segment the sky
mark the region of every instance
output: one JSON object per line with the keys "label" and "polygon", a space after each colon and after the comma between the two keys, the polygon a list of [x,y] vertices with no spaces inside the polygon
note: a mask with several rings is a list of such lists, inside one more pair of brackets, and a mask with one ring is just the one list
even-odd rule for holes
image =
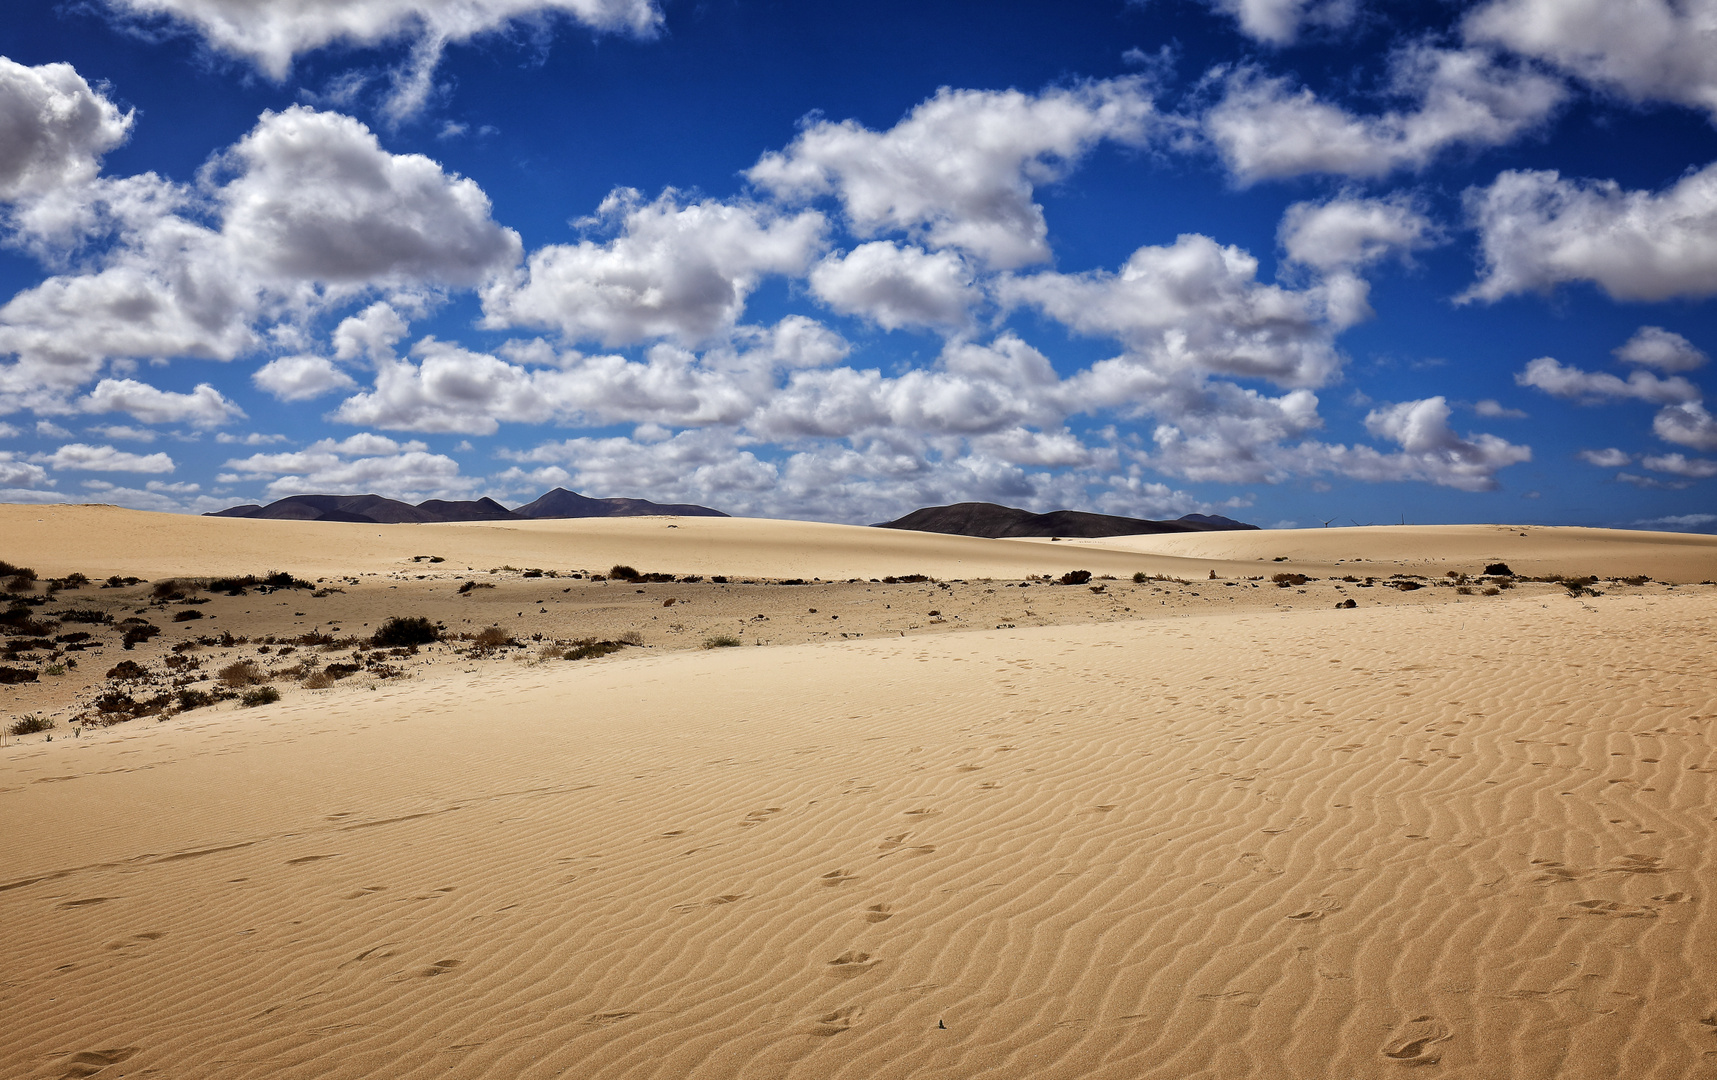
{"label": "sky", "polygon": [[549,489],[707,505],[733,514],[862,523],[962,500],[1162,518],[1202,511],[1274,527],[1495,521],[1717,532],[1717,376],[1717,0],[1085,0],[1079,4],[913,0],[12,0],[0,29],[0,502],[97,502],[191,514],[310,492],[525,502]]}

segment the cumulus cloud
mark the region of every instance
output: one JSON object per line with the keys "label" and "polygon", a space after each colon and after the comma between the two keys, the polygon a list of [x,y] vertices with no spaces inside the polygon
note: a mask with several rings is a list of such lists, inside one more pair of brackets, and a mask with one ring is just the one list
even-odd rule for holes
{"label": "cumulus cloud", "polygon": [[587,240],[571,245],[549,245],[532,252],[524,271],[490,285],[483,293],[485,325],[494,328],[525,326],[555,328],[571,341],[596,341],[611,346],[667,336],[688,344],[713,338],[735,325],[749,295],[765,274],[801,274],[822,246],[825,220],[814,210],[784,216],[760,205],[709,200],[683,205],[672,189],[649,203],[634,189],[618,189],[603,201],[596,217],[581,224],[611,228],[618,234],[605,244]]}
{"label": "cumulus cloud", "polygon": [[1522,410],[1507,407],[1493,399],[1482,399],[1474,404],[1473,410],[1476,414],[1487,418],[1506,419],[1525,419],[1528,414]]}
{"label": "cumulus cloud", "polygon": [[1708,362],[1708,356],[1683,336],[1655,326],[1642,326],[1627,342],[1613,351],[1613,355],[1625,363],[1653,367],[1665,372],[1683,372],[1695,370]]}
{"label": "cumulus cloud", "polygon": [[1531,361],[1515,378],[1517,384],[1541,390],[1556,397],[1574,400],[1583,404],[1593,404],[1609,399],[1632,399],[1661,404],[1676,404],[1696,401],[1701,398],[1700,390],[1680,376],[1661,378],[1645,371],[1632,371],[1625,380],[1609,373],[1591,372],[1561,364],[1552,357],[1541,357]]}
{"label": "cumulus cloud", "polygon": [[563,16],[596,31],[648,36],[655,33],[663,18],[653,0],[463,0],[458,4],[427,0],[276,0],[260,5],[250,0],[107,0],[115,11],[134,18],[165,18],[194,29],[214,49],[249,60],[276,82],[286,79],[296,56],[330,45],[371,46],[402,40],[412,41],[411,59],[394,74],[395,90],[387,109],[396,116],[411,116],[424,101],[444,46],[496,30],[515,20]]}
{"label": "cumulus cloud", "polygon": [[1617,448],[1608,448],[1599,450],[1582,450],[1576,455],[1582,460],[1591,465],[1602,468],[1615,468],[1633,464],[1634,456]]}
{"label": "cumulus cloud", "polygon": [[1689,458],[1679,452],[1664,455],[1648,456],[1641,459],[1641,464],[1648,469],[1692,479],[1701,479],[1717,476],[1717,460],[1694,458]]}
{"label": "cumulus cloud", "polygon": [[1717,117],[1717,5],[1710,0],[1491,0],[1467,14],[1463,30],[1468,41],[1492,43],[1553,64],[1588,82],[1634,101],[1667,101],[1702,109]]}
{"label": "cumulus cloud", "polygon": [[88,182],[98,174],[100,157],[126,139],[135,113],[123,113],[95,89],[68,63],[52,63],[30,68],[0,55],[0,202],[14,202]]}
{"label": "cumulus cloud", "polygon": [[58,471],[70,470],[104,472],[164,473],[173,471],[176,464],[167,453],[143,455],[120,451],[109,445],[95,446],[79,443],[63,445],[51,454],[41,455],[38,459]]}
{"label": "cumulus cloud", "polygon": [[1365,267],[1395,254],[1404,255],[1440,242],[1439,230],[1411,197],[1399,194],[1381,198],[1366,198],[1348,194],[1321,203],[1301,202],[1290,205],[1284,213],[1278,231],[1279,242],[1290,260],[1325,272]]}
{"label": "cumulus cloud", "polygon": [[76,272],[53,275],[0,306],[0,355],[13,354],[18,362],[0,369],[0,395],[33,407],[92,378],[111,359],[184,357],[229,360],[259,348],[266,335],[292,337],[306,317],[375,289],[416,289],[463,285],[515,264],[519,256],[518,237],[488,219],[489,201],[472,182],[448,175],[426,157],[388,154],[365,127],[347,117],[296,107],[281,113],[264,113],[251,133],[218,162],[225,181],[194,190],[148,176],[90,185],[85,213],[59,216],[112,231],[111,242]]}
{"label": "cumulus cloud", "polygon": [[808,279],[813,294],[837,312],[862,316],[889,330],[917,326],[957,329],[968,322],[970,311],[982,298],[963,259],[953,251],[928,252],[916,246],[901,246],[889,241],[872,241],[849,252],[828,256],[813,268]]}
{"label": "cumulus cloud", "polygon": [[1344,27],[1352,22],[1357,12],[1358,0],[1209,0],[1213,9],[1233,17],[1243,34],[1261,43],[1278,46],[1292,45],[1304,27],[1323,28]]}
{"label": "cumulus cloud", "polygon": [[1139,146],[1148,141],[1157,117],[1143,80],[1128,78],[1047,89],[1036,95],[1013,91],[940,90],[886,132],[873,131],[852,120],[810,122],[784,151],[766,153],[747,174],[753,182],[783,199],[804,200],[832,194],[839,199],[853,233],[866,238],[885,232],[904,232],[933,248],[957,248],[993,268],[1012,268],[1049,259],[1046,223],[1033,195],[1036,186],[1059,180],[1103,139]]}
{"label": "cumulus cloud", "polygon": [[401,443],[383,436],[364,433],[341,440],[324,439],[296,452],[262,454],[226,461],[222,483],[269,479],[265,489],[271,500],[297,494],[331,492],[366,492],[414,502],[432,498],[467,498],[477,485],[476,479],[461,476],[458,462],[444,455],[430,453],[422,442]]}
{"label": "cumulus cloud", "polygon": [[1350,475],[1366,476],[1373,463],[1397,474],[1394,478],[1424,479],[1438,485],[1471,491],[1493,490],[1497,485],[1494,474],[1502,467],[1531,460],[1531,450],[1489,434],[1458,435],[1448,425],[1451,410],[1445,398],[1440,396],[1405,402],[1370,412],[1364,421],[1368,431],[1377,437],[1388,438],[1403,448],[1400,458],[1379,457],[1370,462],[1361,454],[1348,471]]}
{"label": "cumulus cloud", "polygon": [[1589,280],[1617,300],[1651,301],[1717,295],[1717,164],[1687,175],[1661,192],[1625,190],[1613,180],[1568,180],[1554,170],[1505,171],[1487,188],[1470,189],[1466,196],[1468,215],[1480,232],[1484,263],[1480,278],[1462,298],[1494,301],[1518,292],[1548,291],[1563,283]]}
{"label": "cumulus cloud", "polygon": [[1653,421],[1653,431],[1661,439],[1698,450],[1717,451],[1717,419],[1712,416],[1700,400],[1683,404],[1667,406],[1657,413]]}
{"label": "cumulus cloud", "polygon": [[41,465],[22,460],[14,451],[0,451],[0,490],[9,489],[35,489],[53,484],[45,470]]}
{"label": "cumulus cloud", "polygon": [[1116,338],[1140,361],[1159,371],[1195,371],[1269,379],[1283,385],[1319,386],[1339,368],[1341,361],[1333,346],[1333,336],[1364,311],[1363,292],[1356,312],[1350,292],[1321,285],[1300,291],[1257,282],[1257,259],[1241,249],[1195,234],[1184,234],[1171,245],[1138,248],[1119,273],[1064,274],[1051,272],[999,280],[996,294],[1007,303],[1034,307],[1082,334]]}
{"label": "cumulus cloud", "polygon": [[1324,100],[1285,77],[1271,77],[1248,65],[1218,73],[1224,97],[1203,116],[1203,129],[1234,176],[1242,184],[1314,173],[1376,178],[1401,170],[1419,170],[1452,145],[1482,147],[1506,144],[1544,121],[1566,97],[1560,82],[1524,68],[1502,66],[1485,50],[1444,49],[1422,44],[1404,49],[1392,59],[1391,95],[1413,101],[1412,111],[1391,110],[1371,115],[1357,114]]}
{"label": "cumulus cloud", "polygon": [[1717,522],[1717,514],[1705,513],[1694,513],[1682,515],[1673,515],[1637,521],[1633,524],[1644,526],[1658,526],[1674,530],[1692,531]]}
{"label": "cumulus cloud", "polygon": [[169,423],[186,422],[198,427],[220,426],[246,416],[244,412],[208,383],[200,383],[188,394],[170,392],[130,379],[104,379],[79,403],[85,412],[124,412],[145,423]]}
{"label": "cumulus cloud", "polygon": [[252,380],[256,385],[278,399],[291,402],[309,400],[335,391],[356,388],[356,382],[329,359],[314,355],[292,355],[271,360],[253,373]]}

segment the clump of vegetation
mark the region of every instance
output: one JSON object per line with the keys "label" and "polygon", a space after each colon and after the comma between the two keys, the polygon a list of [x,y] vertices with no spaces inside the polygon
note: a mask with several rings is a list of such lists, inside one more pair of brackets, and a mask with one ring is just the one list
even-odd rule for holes
{"label": "clump of vegetation", "polygon": [[1496,562],[1487,564],[1484,569],[1485,576],[1513,576],[1513,572],[1505,562]]}
{"label": "clump of vegetation", "polygon": [[38,673],[35,669],[0,666],[0,685],[13,685],[38,681]]}
{"label": "clump of vegetation", "polygon": [[513,647],[519,644],[510,634],[498,626],[490,626],[467,638],[471,643],[470,652],[476,655],[484,655],[505,648]]}
{"label": "clump of vegetation", "polygon": [[244,707],[252,708],[280,701],[280,691],[271,686],[261,686],[244,693],[239,700]]}
{"label": "clump of vegetation", "polygon": [[573,642],[562,651],[561,658],[568,660],[579,660],[602,657],[622,650],[625,646],[619,642],[608,640],[599,641],[591,637]]}
{"label": "clump of vegetation", "polygon": [[1063,574],[1058,580],[1061,585],[1085,585],[1092,579],[1092,573],[1087,570],[1074,570]]}
{"label": "clump of vegetation", "polygon": [[1397,589],[1404,592],[1413,591],[1423,588],[1421,583],[1413,580],[1404,579],[1389,583]]}
{"label": "clump of vegetation", "polygon": [[211,579],[206,587],[211,591],[224,593],[230,596],[239,596],[246,595],[246,590],[253,587],[260,587],[268,590],[291,589],[315,590],[311,582],[293,577],[290,573],[282,571],[274,571],[264,576],[248,575]]}
{"label": "clump of vegetation", "polygon": [[1306,584],[1310,579],[1305,575],[1297,573],[1290,573],[1285,572],[1274,574],[1271,579],[1277,586],[1282,588],[1295,587]]}
{"label": "clump of vegetation", "polygon": [[107,671],[106,677],[110,679],[129,680],[140,680],[148,678],[148,672],[143,666],[132,660],[125,660]]}
{"label": "clump of vegetation", "polygon": [[119,625],[123,629],[122,646],[125,650],[131,650],[138,644],[145,642],[161,633],[160,628],[141,619],[131,618],[122,621]]}
{"label": "clump of vegetation", "polygon": [[1142,584],[1149,580],[1149,575],[1143,571],[1138,571],[1133,574],[1131,580],[1136,584]]}
{"label": "clump of vegetation", "polygon": [[616,564],[610,568],[607,576],[614,579],[630,582],[635,581],[641,576],[635,568],[624,564]]}
{"label": "clump of vegetation", "polygon": [[442,628],[421,616],[392,616],[371,636],[371,643],[377,647],[399,648],[430,644],[442,640]]}
{"label": "clump of vegetation", "polygon": [[202,583],[191,579],[167,579],[154,584],[150,592],[151,598],[160,603],[182,600],[200,590]]}
{"label": "clump of vegetation", "polygon": [[37,577],[36,572],[31,568],[16,566],[0,559],[0,577],[6,578],[5,589],[9,592],[21,593],[30,591],[33,587]]}
{"label": "clump of vegetation", "polygon": [[122,691],[109,689],[93,702],[97,714],[92,717],[87,715],[79,718],[83,722],[91,722],[106,726],[145,716],[160,714],[174,702],[174,696],[163,692],[149,699],[139,700]]}
{"label": "clump of vegetation", "polygon": [[457,593],[461,595],[468,594],[477,589],[491,589],[496,587],[493,583],[487,582],[478,582],[467,580],[457,589]]}
{"label": "clump of vegetation", "polygon": [[1460,585],[1455,588],[1456,595],[1473,595],[1474,590],[1470,586],[1464,585]]}
{"label": "clump of vegetation", "polygon": [[1594,577],[1575,577],[1564,579],[1561,583],[1568,591],[1571,597],[1590,596],[1601,595],[1591,587],[1597,582]]}
{"label": "clump of vegetation", "polygon": [[1483,589],[1481,594],[1485,596],[1493,596],[1500,595],[1501,589],[1494,586],[1490,586]]}
{"label": "clump of vegetation", "polygon": [[1637,587],[1645,585],[1652,580],[1647,575],[1637,575],[1618,579],[1624,584]]}
{"label": "clump of vegetation", "polygon": [[217,675],[220,682],[227,687],[238,689],[262,683],[267,680],[267,676],[254,660],[245,659],[236,661],[221,668]]}
{"label": "clump of vegetation", "polygon": [[896,576],[887,576],[882,579],[882,583],[889,584],[913,584],[926,582],[931,580],[928,576],[920,574],[908,574]]}
{"label": "clump of vegetation", "polygon": [[727,634],[717,634],[706,638],[701,645],[705,650],[710,649],[740,646],[742,643],[738,637]]}
{"label": "clump of vegetation", "polygon": [[121,576],[116,574],[109,577],[102,583],[101,588],[122,588],[144,583],[143,579],[133,576]]}
{"label": "clump of vegetation", "polygon": [[59,627],[57,622],[35,618],[29,606],[21,603],[15,603],[0,615],[0,633],[9,636],[38,636],[50,633]]}
{"label": "clump of vegetation", "polygon": [[188,608],[174,613],[171,622],[179,623],[197,620],[204,617],[202,612],[194,608]]}
{"label": "clump of vegetation", "polygon": [[19,736],[47,731],[55,727],[57,723],[53,718],[36,714],[27,714],[16,719],[7,729],[8,735]]}
{"label": "clump of vegetation", "polygon": [[178,690],[176,698],[180,711],[186,711],[211,705],[217,700],[211,693],[201,690],[187,688]]}
{"label": "clump of vegetation", "polygon": [[69,609],[54,613],[55,617],[65,622],[101,625],[111,624],[114,620],[112,615],[104,611],[93,609]]}

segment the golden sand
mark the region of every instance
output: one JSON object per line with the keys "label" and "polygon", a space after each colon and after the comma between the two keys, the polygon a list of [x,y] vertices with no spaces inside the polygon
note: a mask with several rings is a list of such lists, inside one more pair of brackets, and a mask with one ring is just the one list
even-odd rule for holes
{"label": "golden sand", "polygon": [[[214,624],[258,634],[379,621],[402,606],[554,636],[634,627],[645,644],[596,661],[544,661],[529,647],[482,658],[437,645],[385,680],[362,675],[251,710],[228,704],[86,731],[15,738],[0,754],[0,1062],[23,1077],[854,1077],[1660,1078],[1709,1076],[1717,1057],[1712,851],[1717,850],[1717,587],[1688,584],[1717,576],[1717,538],[1482,526],[1153,537],[1047,545],[785,523],[651,519],[496,527],[370,527],[163,517],[113,509],[0,508],[5,558],[47,574],[292,572],[357,577],[346,593],[214,599]],[[1576,597],[1552,582],[1484,595],[1386,588],[1387,574],[1467,572],[1500,558],[1519,572],[1654,577]],[[600,571],[616,560],[677,574],[825,578],[824,585],[647,585],[486,574],[498,565]],[[86,652],[79,672],[135,655],[151,666],[200,624],[169,624],[139,588],[63,593],[60,604],[136,603],[166,630],[139,650]],[[760,616],[749,648],[700,650],[707,629]],[[1076,567],[1117,575],[1102,591],[1018,581]],[[550,583],[572,590],[541,612],[513,606]],[[886,586],[867,578],[916,572],[950,581]],[[1267,577],[1288,569],[1322,579],[1279,589]],[[498,585],[458,600],[453,585],[482,576]],[[9,685],[14,705],[52,691]],[[1183,578],[1134,585],[1135,569]]]}

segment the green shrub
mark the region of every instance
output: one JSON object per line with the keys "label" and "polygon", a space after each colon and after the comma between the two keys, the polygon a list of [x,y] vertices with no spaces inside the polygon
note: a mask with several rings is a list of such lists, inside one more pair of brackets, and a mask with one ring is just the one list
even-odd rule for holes
{"label": "green shrub", "polygon": [[407,647],[434,643],[440,640],[442,636],[440,627],[421,616],[406,617],[402,616],[392,616],[372,635],[371,644],[380,647]]}
{"label": "green shrub", "polygon": [[271,686],[262,686],[245,692],[241,697],[241,703],[244,707],[251,708],[273,703],[279,701],[281,696],[278,690]]}
{"label": "green shrub", "polygon": [[36,714],[28,714],[15,720],[7,729],[10,735],[18,736],[46,731],[56,727],[56,721],[50,717],[41,716]]}
{"label": "green shrub", "polygon": [[574,642],[566,648],[562,654],[563,658],[569,660],[579,660],[604,656],[620,651],[625,647],[621,643],[613,641],[598,641],[594,639],[583,639]]}
{"label": "green shrub", "polygon": [[205,691],[187,688],[179,690],[177,694],[177,702],[181,712],[214,704],[216,698],[211,694]]}

